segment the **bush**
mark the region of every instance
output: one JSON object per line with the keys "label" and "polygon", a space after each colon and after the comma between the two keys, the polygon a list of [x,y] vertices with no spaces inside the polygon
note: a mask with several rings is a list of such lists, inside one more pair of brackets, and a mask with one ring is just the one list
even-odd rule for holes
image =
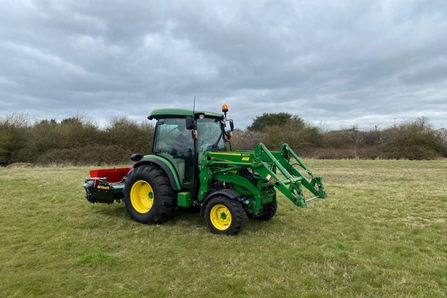
{"label": "bush", "polygon": [[121,147],[134,153],[143,153],[143,154],[151,152],[154,133],[154,128],[151,124],[147,122],[140,124],[123,117],[121,118],[112,118],[108,127],[105,131],[105,135],[107,140],[107,144]]}
{"label": "bush", "polygon": [[99,166],[116,164],[129,163],[131,152],[130,150],[126,150],[118,146],[107,146],[96,145],[92,146],[88,146],[83,148],[65,149],[57,149],[46,152],[38,157],[35,163],[42,166],[59,165],[70,165],[77,166],[92,165]]}
{"label": "bush", "polygon": [[306,153],[306,155],[301,155],[304,157],[319,159],[378,159],[380,156],[380,151],[378,147],[373,147],[369,148],[349,149],[322,148],[318,148],[310,152]]}
{"label": "bush", "polygon": [[5,165],[9,164],[13,162],[21,161],[18,152],[23,149],[26,145],[29,134],[30,126],[29,122],[25,116],[21,114],[14,114],[3,118],[5,119],[0,119],[0,165]]}
{"label": "bush", "polygon": [[295,115],[295,116],[290,115],[292,114],[286,113],[265,113],[261,116],[256,116],[253,120],[252,124],[247,127],[247,131],[250,132],[262,132],[266,128],[269,126],[282,126],[290,120],[293,119],[299,119],[299,117]]}
{"label": "bush", "polygon": [[313,148],[322,146],[323,142],[323,138],[319,129],[308,124],[299,118],[293,118],[280,126],[277,125],[265,127],[260,137],[260,141],[264,143],[269,149],[278,150],[283,143],[287,143],[291,148],[295,150]]}
{"label": "bush", "polygon": [[[383,130],[361,131],[355,126],[340,130],[322,133],[320,129],[305,122],[297,116],[285,113],[267,114],[256,118],[250,130],[244,131],[236,129],[234,133],[233,149],[251,150],[261,141],[271,150],[278,150],[283,143],[287,143],[302,157],[329,159],[434,159],[447,156],[447,134],[445,130],[434,131],[426,118],[422,118]],[[103,165],[127,163],[131,153],[150,153],[154,134],[154,128],[150,122],[139,123],[125,118],[112,118],[107,128],[101,129],[78,115],[64,119],[60,123],[54,120],[43,120],[33,125],[24,115],[14,114],[0,119],[0,166],[5,166],[14,162],[38,163],[42,165],[61,164],[84,165]]]}
{"label": "bush", "polygon": [[415,121],[404,123],[396,127],[390,128],[384,132],[389,141],[380,148],[382,152],[381,157],[388,159],[408,159],[412,160],[433,159],[443,157],[447,157],[447,146],[440,134],[436,133],[428,122],[428,118],[420,118]]}
{"label": "bush", "polygon": [[243,131],[239,129],[235,129],[233,133],[232,149],[235,150],[251,150],[253,149],[255,145],[259,143],[259,139],[260,133],[256,132]]}
{"label": "bush", "polygon": [[36,163],[43,165],[54,164],[71,164],[76,165],[99,164],[109,164],[127,162],[131,153],[150,153],[154,129],[150,123],[138,124],[125,118],[113,119],[110,127],[101,130],[93,124],[85,120],[80,116],[63,119],[60,123],[54,120],[43,120],[33,125],[24,126],[19,120],[11,121],[12,117],[0,122],[0,165],[6,165],[16,161]]}

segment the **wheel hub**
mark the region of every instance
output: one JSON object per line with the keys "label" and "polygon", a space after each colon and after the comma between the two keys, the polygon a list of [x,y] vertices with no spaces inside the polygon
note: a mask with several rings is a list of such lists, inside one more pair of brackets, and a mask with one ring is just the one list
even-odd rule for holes
{"label": "wheel hub", "polygon": [[149,212],[153,206],[154,202],[154,193],[152,188],[150,184],[143,180],[138,180],[132,185],[130,193],[130,200],[133,206],[136,211],[143,214]]}
{"label": "wheel hub", "polygon": [[225,205],[221,204],[217,204],[211,208],[210,216],[211,222],[214,227],[219,230],[225,230],[229,228],[232,222],[231,212],[230,211]]}

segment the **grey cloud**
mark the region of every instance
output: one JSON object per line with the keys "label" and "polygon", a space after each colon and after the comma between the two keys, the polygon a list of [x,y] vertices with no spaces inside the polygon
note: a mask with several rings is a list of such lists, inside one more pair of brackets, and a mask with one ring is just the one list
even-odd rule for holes
{"label": "grey cloud", "polygon": [[255,116],[268,112],[290,112],[314,123],[321,123],[336,129],[341,124],[360,123],[385,126],[393,123],[395,118],[408,119],[419,117],[422,112],[436,125],[445,124],[447,83],[447,7],[443,1],[307,1],[144,1],[62,1],[18,2],[8,1],[0,3],[0,117],[14,111],[25,111],[39,118],[62,118],[72,111],[86,110],[91,118],[102,120],[114,114],[144,120],[152,109],[164,107],[191,107],[195,95],[198,107],[217,111],[224,102],[230,104],[230,113],[240,128],[246,128]]}

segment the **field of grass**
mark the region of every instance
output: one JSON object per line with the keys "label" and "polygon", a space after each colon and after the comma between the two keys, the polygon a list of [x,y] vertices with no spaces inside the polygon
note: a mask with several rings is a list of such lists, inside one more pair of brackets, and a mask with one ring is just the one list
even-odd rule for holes
{"label": "field of grass", "polygon": [[1,192],[0,197],[0,291],[2,297],[447,297],[447,160],[429,161],[378,161],[346,160],[340,161],[306,160],[313,172],[324,177],[328,199],[311,201],[305,209],[297,207],[280,195],[277,215],[269,222],[260,222],[247,219],[244,230],[236,237],[219,236],[209,233],[203,218],[191,211],[176,211],[168,224],[149,226],[136,223],[129,218],[123,204],[90,204],[84,198],[83,183],[89,168],[62,168],[0,169]]}

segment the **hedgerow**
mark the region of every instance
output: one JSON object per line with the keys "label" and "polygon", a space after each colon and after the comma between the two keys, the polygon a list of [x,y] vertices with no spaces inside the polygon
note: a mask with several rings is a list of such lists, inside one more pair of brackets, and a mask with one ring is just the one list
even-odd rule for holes
{"label": "hedgerow", "polygon": [[[152,123],[146,122],[139,123],[127,118],[112,118],[107,126],[102,128],[78,115],[59,122],[53,119],[33,123],[26,116],[14,114],[0,119],[0,165],[4,166],[16,162],[25,162],[42,165],[66,164],[77,165],[101,165],[116,164],[128,162],[132,153],[151,153],[154,130]],[[251,150],[257,143],[262,142],[272,150],[276,150],[284,143],[288,143],[300,156],[321,159],[408,159],[413,160],[434,159],[447,157],[447,144],[445,136],[431,126],[427,118],[420,118],[381,130],[362,131],[355,126],[335,131],[324,131],[306,122],[297,116],[281,113],[281,119],[275,119],[275,114],[264,115],[255,120],[258,125],[254,125],[245,131],[238,129],[234,132],[233,149]]]}

